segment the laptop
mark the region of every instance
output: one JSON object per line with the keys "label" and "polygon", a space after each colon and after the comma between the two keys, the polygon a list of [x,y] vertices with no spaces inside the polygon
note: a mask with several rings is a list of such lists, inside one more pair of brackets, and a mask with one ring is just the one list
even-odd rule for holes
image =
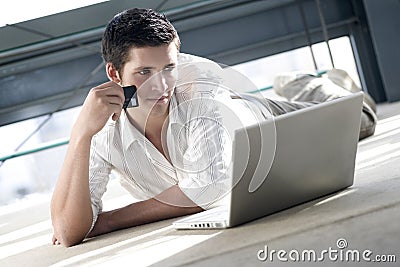
{"label": "laptop", "polygon": [[[339,191],[352,185],[354,178],[355,161],[358,142],[363,98],[363,92],[354,94],[278,116],[262,122],[258,125],[247,126],[236,130],[234,136],[232,162],[232,189],[227,196],[227,204],[186,217],[173,222],[173,228],[178,229],[216,229],[233,227],[277,212],[314,199]],[[269,134],[276,131],[276,147],[269,145],[271,138]],[[264,145],[260,145],[262,138],[266,141]],[[275,152],[271,157],[271,150]]]}

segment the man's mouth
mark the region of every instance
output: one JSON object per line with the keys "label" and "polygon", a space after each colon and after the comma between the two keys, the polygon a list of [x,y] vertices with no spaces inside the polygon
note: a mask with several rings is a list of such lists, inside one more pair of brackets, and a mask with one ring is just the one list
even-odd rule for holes
{"label": "man's mouth", "polygon": [[155,98],[149,98],[149,100],[159,102],[163,102],[168,100],[168,95],[164,95],[166,96],[163,96]]}

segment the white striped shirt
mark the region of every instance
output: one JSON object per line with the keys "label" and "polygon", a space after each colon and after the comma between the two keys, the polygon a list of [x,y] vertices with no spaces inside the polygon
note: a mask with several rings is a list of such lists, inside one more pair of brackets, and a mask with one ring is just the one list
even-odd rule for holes
{"label": "white striped shirt", "polygon": [[[219,83],[220,76],[214,74],[222,70],[218,65],[208,60],[180,53],[178,60],[178,79],[175,91],[171,98],[169,112],[169,119],[167,133],[167,147],[171,162],[167,160],[145,136],[129,122],[124,111],[117,121],[109,120],[103,129],[93,137],[90,154],[89,171],[89,182],[93,213],[93,227],[99,213],[102,209],[102,203],[101,199],[106,189],[111,171],[118,175],[121,183],[137,200],[145,200],[151,198],[172,186],[177,184],[184,193],[195,203],[205,209],[209,208],[218,204],[224,194],[229,190],[231,181],[230,176],[232,151],[232,136],[234,129],[253,122],[252,117],[258,119],[262,117],[258,112],[255,116],[253,111],[247,114],[248,108],[231,100],[228,90],[221,90]],[[202,65],[197,62],[208,62]]]}

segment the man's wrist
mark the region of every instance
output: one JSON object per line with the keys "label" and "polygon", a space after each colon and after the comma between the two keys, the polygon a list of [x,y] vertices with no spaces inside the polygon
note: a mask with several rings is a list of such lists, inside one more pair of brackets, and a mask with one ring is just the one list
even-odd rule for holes
{"label": "man's wrist", "polygon": [[86,133],[78,129],[74,129],[76,128],[74,127],[71,133],[70,140],[73,141],[80,143],[85,142],[89,142],[90,144],[92,137],[93,139],[93,135],[91,134]]}
{"label": "man's wrist", "polygon": [[109,212],[104,212],[99,214],[96,222],[92,230],[88,235],[88,237],[92,237],[108,233],[113,231],[113,230],[110,226],[110,219],[109,221],[110,216]]}

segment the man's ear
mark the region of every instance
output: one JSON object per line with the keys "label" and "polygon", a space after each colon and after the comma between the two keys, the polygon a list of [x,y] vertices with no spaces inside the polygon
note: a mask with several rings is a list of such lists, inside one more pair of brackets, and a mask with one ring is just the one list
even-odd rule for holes
{"label": "man's ear", "polygon": [[118,84],[121,84],[121,78],[118,71],[116,69],[112,63],[107,63],[106,66],[106,72],[109,79],[114,82]]}

